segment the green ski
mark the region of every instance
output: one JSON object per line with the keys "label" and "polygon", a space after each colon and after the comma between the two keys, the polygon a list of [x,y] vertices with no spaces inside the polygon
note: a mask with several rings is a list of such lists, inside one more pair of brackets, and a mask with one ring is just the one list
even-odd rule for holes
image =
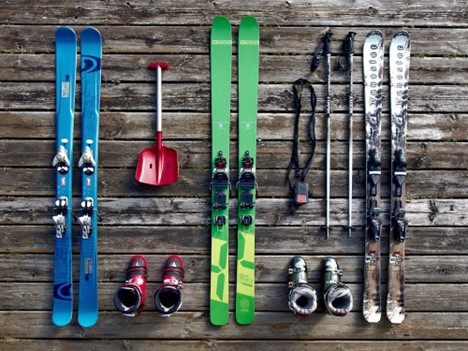
{"label": "green ski", "polygon": [[254,321],[255,301],[255,204],[257,184],[256,179],[256,141],[257,119],[258,76],[259,66],[259,27],[255,18],[248,16],[242,19],[239,30],[238,49],[238,91],[239,145],[238,149],[239,153],[238,165],[239,173],[239,181],[237,186],[238,196],[238,249],[236,295],[236,319],[239,324],[250,324]]}
{"label": "green ski", "polygon": [[211,102],[212,124],[212,159],[211,164],[212,168],[211,185],[211,207],[212,211],[211,222],[211,265],[210,288],[210,322],[215,325],[223,325],[228,322],[229,312],[229,272],[228,268],[229,250],[229,221],[228,204],[230,188],[229,177],[229,158],[230,108],[232,49],[232,37],[230,23],[226,17],[217,16],[212,24],[210,49],[211,61]]}

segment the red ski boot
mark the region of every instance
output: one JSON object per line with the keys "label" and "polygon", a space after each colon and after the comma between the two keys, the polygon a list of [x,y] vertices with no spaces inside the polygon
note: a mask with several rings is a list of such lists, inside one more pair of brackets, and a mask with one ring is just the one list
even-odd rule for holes
{"label": "red ski boot", "polygon": [[166,261],[163,273],[163,285],[159,287],[154,296],[154,300],[155,306],[160,315],[166,317],[178,311],[182,304],[182,297],[181,292],[183,284],[182,280],[184,277],[184,266],[182,260],[179,256],[171,255]]}
{"label": "red ski boot", "polygon": [[116,293],[114,297],[114,304],[118,311],[119,311],[125,316],[133,317],[137,314],[138,310],[143,304],[146,298],[147,265],[146,259],[140,255],[135,255],[130,260],[127,270],[125,283]]}

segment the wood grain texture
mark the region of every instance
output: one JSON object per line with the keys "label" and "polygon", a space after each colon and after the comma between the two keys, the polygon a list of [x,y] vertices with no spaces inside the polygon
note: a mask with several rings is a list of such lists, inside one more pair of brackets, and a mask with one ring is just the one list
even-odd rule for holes
{"label": "wood grain texture", "polygon": [[[97,1],[4,1],[0,7],[0,285],[0,351],[16,350],[221,350],[460,351],[468,349],[468,189],[468,88],[466,84],[468,48],[467,1],[397,1],[223,0],[163,0]],[[256,236],[256,314],[254,324],[247,328],[237,325],[232,311],[228,325],[222,328],[211,327],[208,316],[210,252],[209,201],[210,109],[209,28],[216,15],[227,15],[233,26],[233,49],[231,136],[231,160],[237,159],[237,35],[239,22],[244,15],[254,15],[260,23],[260,57],[257,172],[259,185]],[[99,217],[99,322],[93,329],[81,329],[75,320],[66,328],[56,328],[51,324],[54,232],[52,219],[55,179],[51,162],[55,149],[55,64],[54,33],[58,25],[71,25],[78,35],[85,26],[95,25],[103,35],[103,79],[100,120]],[[406,320],[401,326],[390,325],[385,318],[377,325],[368,325],[362,316],[362,286],[365,212],[364,131],[362,72],[362,46],[367,33],[376,28],[384,32],[386,56],[391,36],[402,28],[410,33],[412,42],[409,96],[407,205],[409,225],[406,249]],[[349,31],[356,31],[354,74],[353,236],[347,236],[347,157],[348,151],[347,72],[333,71],[331,105],[332,231],[327,241],[324,230],[325,100],[325,74],[323,64],[314,74],[309,72],[311,54],[325,31],[333,31],[332,64],[339,60],[341,41]],[[320,298],[318,310],[309,318],[298,318],[287,308],[287,266],[292,255],[303,255],[308,263],[310,282],[321,296],[321,260],[326,256],[335,256],[344,272],[343,279],[354,295],[354,310],[344,319],[326,315]],[[301,76],[312,81],[318,96],[316,129],[317,145],[312,169],[307,178],[314,196],[292,216],[285,172],[291,150],[294,119],[291,83]],[[168,60],[171,66],[163,75],[163,118],[165,143],[179,151],[180,181],[161,188],[139,185],[134,178],[138,151],[153,144],[155,125],[155,75],[145,67],[150,60]],[[128,260],[132,254],[145,254],[149,265],[148,298],[141,314],[133,319],[123,318],[114,309],[112,296],[123,281]],[[167,319],[157,317],[151,297],[161,282],[161,268],[168,254],[180,254],[187,266],[182,311]],[[384,74],[385,83],[382,128],[382,204],[384,229],[382,234],[383,298],[386,293],[390,181],[389,139],[390,133],[388,74]],[[300,162],[305,162],[311,150],[305,127],[311,109],[306,103],[300,125]],[[234,267],[237,253],[235,193],[230,204],[230,265]],[[78,77],[75,123],[75,161],[81,145],[80,85]],[[77,301],[79,243],[78,226],[73,223],[74,293]],[[78,213],[80,192],[79,171],[75,170],[73,213]],[[235,270],[230,271],[231,311],[234,307]],[[237,169],[231,169],[231,183],[237,182]]]}

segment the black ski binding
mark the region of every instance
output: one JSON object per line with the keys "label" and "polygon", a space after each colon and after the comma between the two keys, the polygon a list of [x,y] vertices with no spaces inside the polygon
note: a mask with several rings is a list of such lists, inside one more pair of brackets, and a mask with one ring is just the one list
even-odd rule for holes
{"label": "black ski binding", "polygon": [[395,197],[402,197],[402,187],[406,179],[407,172],[406,163],[406,159],[403,151],[400,147],[394,151],[393,172],[393,181],[396,185],[395,190]]}
{"label": "black ski binding", "polygon": [[401,200],[397,200],[395,204],[394,210],[392,214],[392,226],[394,230],[394,236],[395,240],[401,243],[405,240],[407,228],[408,223],[406,219],[406,211],[401,205]]}
{"label": "black ski binding", "polygon": [[82,239],[88,239],[89,237],[92,233],[92,215],[94,204],[93,198],[89,197],[84,199],[81,203],[82,210],[82,214],[83,215],[78,218],[79,225],[80,223],[81,229]]}
{"label": "black ski binding", "polygon": [[376,201],[374,200],[370,200],[369,207],[369,212],[367,226],[371,234],[371,239],[376,242],[380,240],[381,232],[381,226],[382,224],[380,218],[381,209],[377,207],[376,206]]}
{"label": "black ski binding", "polygon": [[254,167],[254,161],[252,157],[251,158],[248,150],[246,152],[242,160],[242,167],[240,171],[239,182],[239,191],[241,191],[240,200],[240,208],[253,208],[255,203],[253,199],[254,195],[250,192],[256,188],[256,179]]}
{"label": "black ski binding", "polygon": [[227,161],[223,156],[221,151],[219,151],[218,156],[215,160],[215,167],[213,171],[211,180],[210,189],[214,187],[215,191],[213,201],[213,209],[224,209],[227,207],[226,202],[226,193],[223,191],[230,188],[228,172],[226,168]]}
{"label": "black ski binding", "polygon": [[60,198],[56,200],[54,209],[53,210],[53,219],[55,223],[56,227],[56,238],[62,238],[66,231],[66,216],[68,205],[68,199],[65,197],[60,197]]}

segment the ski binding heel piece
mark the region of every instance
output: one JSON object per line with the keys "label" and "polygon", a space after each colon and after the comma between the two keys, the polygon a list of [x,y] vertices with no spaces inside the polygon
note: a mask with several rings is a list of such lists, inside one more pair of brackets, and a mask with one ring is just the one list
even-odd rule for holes
{"label": "ski binding heel piece", "polygon": [[326,257],[323,261],[323,286],[325,305],[328,313],[335,316],[346,316],[351,311],[353,304],[353,300],[351,292],[347,286],[341,283],[342,270],[340,269],[336,260],[332,257]]}
{"label": "ski binding heel piece", "polygon": [[55,223],[56,227],[56,238],[61,239],[66,232],[66,218],[65,216],[67,212],[68,206],[68,199],[65,197],[60,197],[60,198],[56,200],[55,205],[56,205],[53,212],[54,214],[53,219]]}
{"label": "ski binding heel piece", "polygon": [[140,307],[144,304],[146,297],[147,266],[146,258],[140,255],[135,255],[130,260],[127,270],[125,284],[114,294],[114,304],[117,310],[125,316],[132,317],[136,316]]}
{"label": "ski binding heel piece", "polygon": [[288,270],[289,301],[288,304],[289,308],[296,314],[300,316],[309,316],[317,309],[317,297],[316,292],[307,282],[307,267],[304,259],[300,256],[296,256],[291,259]]}
{"label": "ski binding heel piece", "polygon": [[81,231],[82,239],[88,239],[89,237],[92,233],[92,215],[94,204],[93,198],[89,197],[87,197],[81,202],[82,212],[82,216],[78,217],[78,221],[81,227]]}
{"label": "ski binding heel piece", "polygon": [[239,180],[238,189],[241,193],[240,200],[240,208],[253,208],[255,204],[253,198],[252,190],[256,189],[256,178],[253,158],[249,155],[251,154],[247,150],[242,160],[242,167],[239,173]]}
{"label": "ski binding heel piece", "polygon": [[226,199],[226,195],[225,190],[230,188],[229,179],[229,173],[226,167],[227,162],[222,153],[222,151],[219,151],[218,156],[215,160],[215,167],[212,174],[210,188],[216,190],[213,199],[213,208],[218,209],[227,209]]}
{"label": "ski binding heel piece", "polygon": [[159,287],[154,295],[154,303],[157,310],[162,317],[167,317],[178,311],[182,304],[182,295],[181,293],[183,286],[182,280],[185,273],[182,259],[179,256],[173,255],[166,260],[163,272],[163,284]]}

